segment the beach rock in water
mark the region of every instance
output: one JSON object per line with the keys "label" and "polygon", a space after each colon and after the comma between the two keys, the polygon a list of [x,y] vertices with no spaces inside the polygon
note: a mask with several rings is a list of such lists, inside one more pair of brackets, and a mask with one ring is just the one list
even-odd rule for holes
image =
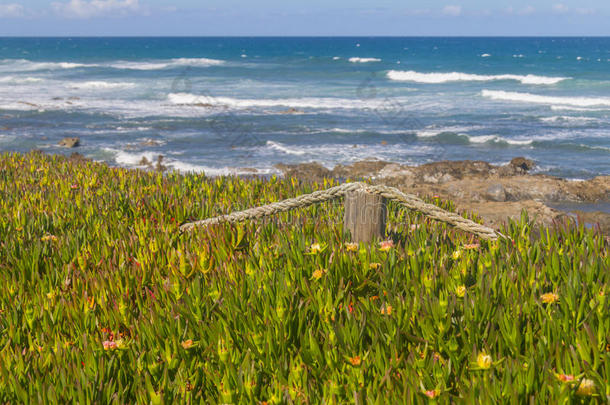
{"label": "beach rock in water", "polygon": [[513,167],[518,168],[524,171],[524,172],[528,172],[529,171],[535,167],[535,162],[532,160],[522,157],[517,157],[512,159],[510,163]]}
{"label": "beach rock in water", "polygon": [[80,138],[76,137],[66,137],[68,138],[64,138],[59,142],[59,146],[70,148],[74,148],[80,146]]}
{"label": "beach rock in water", "polygon": [[303,112],[295,108],[290,108],[287,110],[281,111],[280,114],[303,114]]}

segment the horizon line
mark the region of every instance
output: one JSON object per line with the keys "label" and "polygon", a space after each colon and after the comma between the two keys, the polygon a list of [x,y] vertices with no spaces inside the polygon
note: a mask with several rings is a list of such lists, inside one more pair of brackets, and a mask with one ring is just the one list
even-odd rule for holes
{"label": "horizon line", "polygon": [[610,35],[403,35],[306,35],[41,35],[37,36],[33,35],[0,35],[0,39],[15,38],[21,38],[25,39],[32,38],[47,38],[51,39],[66,38],[284,38],[288,39],[293,38],[343,38],[347,39],[352,38],[610,38]]}

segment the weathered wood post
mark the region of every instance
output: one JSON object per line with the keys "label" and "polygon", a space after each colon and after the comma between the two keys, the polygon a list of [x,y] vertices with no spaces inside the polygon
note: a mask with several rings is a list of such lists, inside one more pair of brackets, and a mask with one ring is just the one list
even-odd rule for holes
{"label": "weathered wood post", "polygon": [[364,191],[349,192],[345,195],[344,204],[345,209],[344,218],[344,228],[350,231],[352,242],[359,243],[370,243],[375,238],[381,238],[385,235],[386,219],[386,206],[384,198],[376,194],[368,193]]}

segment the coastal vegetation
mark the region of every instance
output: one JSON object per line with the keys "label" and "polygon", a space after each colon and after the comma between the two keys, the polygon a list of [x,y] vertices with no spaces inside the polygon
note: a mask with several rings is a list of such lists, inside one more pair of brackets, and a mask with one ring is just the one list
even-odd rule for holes
{"label": "coastal vegetation", "polygon": [[[93,162],[31,152],[0,154],[0,403],[36,402],[123,403],[382,403],[551,403],[606,402],[610,394],[610,260],[607,237],[596,230],[568,223],[537,229],[526,215],[500,229],[507,238],[485,241],[390,204],[388,211],[388,238],[370,245],[353,245],[343,230],[341,203],[326,203],[280,215],[264,221],[232,225],[217,225],[183,234],[178,228],[182,223],[273,202],[336,185],[336,181],[301,182],[294,178],[236,178],[123,169]],[[453,203],[432,198],[428,201],[453,211]]]}

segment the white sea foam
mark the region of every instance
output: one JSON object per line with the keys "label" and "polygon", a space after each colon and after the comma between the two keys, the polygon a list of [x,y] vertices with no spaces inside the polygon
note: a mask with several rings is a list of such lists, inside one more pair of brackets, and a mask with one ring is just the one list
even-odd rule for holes
{"label": "white sea foam", "polygon": [[588,112],[605,111],[608,109],[602,108],[585,108],[577,107],[565,106],[553,105],[552,107],[551,105],[551,110],[556,111],[571,111]]}
{"label": "white sea foam", "polygon": [[356,57],[352,57],[348,59],[349,62],[354,63],[362,63],[379,62],[382,60],[378,58],[366,58]]}
{"label": "white sea foam", "polygon": [[36,62],[24,59],[5,59],[0,61],[0,70],[17,72],[46,70],[69,69],[97,66],[98,65],[92,65],[79,63],[65,62]]}
{"label": "white sea foam", "polygon": [[[213,167],[182,161],[165,156],[162,162],[163,165],[171,169],[181,172],[185,172],[204,173],[208,176],[247,175],[253,174],[253,169],[232,167]],[[149,162],[154,165],[158,159],[159,153],[150,151],[145,151],[137,153],[132,153],[121,150],[110,148],[103,148],[104,151],[110,153],[116,163],[121,166],[130,167],[147,167],[141,164],[143,158]],[[271,167],[255,167],[255,174],[263,175],[270,174],[279,174],[278,170]]]}
{"label": "white sea foam", "polygon": [[8,76],[0,78],[0,83],[26,84],[31,83],[39,83],[43,81],[45,79],[34,77],[23,77]]}
{"label": "white sea foam", "polygon": [[121,61],[109,64],[107,66],[118,69],[139,70],[161,70],[169,68],[182,66],[203,67],[217,66],[225,63],[224,61],[220,60],[205,58],[179,58],[177,59],[172,59],[168,61]]}
{"label": "white sea foam", "polygon": [[581,107],[608,106],[610,107],[610,98],[571,97],[566,97],[548,96],[526,93],[511,92],[491,90],[483,90],[481,94],[485,97],[495,100],[511,101],[538,104],[563,105]]}
{"label": "white sea foam", "polygon": [[271,148],[282,152],[287,154],[294,155],[303,155],[306,153],[305,151],[292,148],[290,148],[278,142],[268,141],[267,141],[266,145]]}
{"label": "white sea foam", "polygon": [[505,143],[511,145],[522,146],[527,145],[531,145],[534,141],[533,139],[529,139],[525,140],[521,139],[511,139],[495,135],[486,135],[482,136],[467,136],[470,143],[480,144],[483,143]]}
{"label": "white sea foam", "polygon": [[353,109],[366,107],[368,105],[361,100],[334,98],[297,98],[275,99],[241,99],[226,97],[213,97],[203,96],[186,93],[173,93],[168,95],[169,102],[176,105],[195,105],[203,104],[218,108],[270,108],[275,107],[298,108],[329,109]]}
{"label": "white sea foam", "polygon": [[480,56],[483,58],[487,58],[491,56],[491,54],[485,53]]}
{"label": "white sea foam", "polygon": [[126,82],[122,83],[99,81],[87,81],[89,82],[76,83],[72,83],[73,87],[81,89],[94,89],[98,90],[105,89],[111,89],[130,88],[135,86],[135,83],[128,83]]}
{"label": "white sea foam", "polygon": [[400,71],[392,70],[387,73],[389,79],[397,81],[408,81],[429,84],[437,84],[450,82],[469,81],[479,81],[483,82],[487,81],[510,80],[518,81],[524,84],[543,85],[552,85],[568,79],[563,77],[551,77],[532,75],[515,75],[511,74],[495,75],[485,75],[471,74],[459,72],[441,73],[424,73],[413,71]]}
{"label": "white sea foam", "polygon": [[341,58],[337,56],[336,56],[331,59],[335,60],[340,60]]}
{"label": "white sea foam", "polygon": [[473,144],[496,143],[503,143],[511,145],[531,145],[534,140],[532,139],[515,139],[507,138],[496,135],[480,135],[476,136],[467,134],[467,131],[481,128],[479,127],[448,127],[440,129],[426,130],[417,132],[417,137],[420,138],[429,138],[427,139],[438,137],[444,134],[451,133],[456,135],[469,143]]}
{"label": "white sea foam", "polygon": [[550,123],[570,123],[579,124],[598,121],[596,118],[588,117],[563,116],[552,116],[550,117],[546,117],[540,118],[540,121]]}
{"label": "white sea foam", "polygon": [[479,128],[483,128],[479,126],[470,126],[466,127],[462,126],[450,126],[446,127],[442,127],[438,128],[432,127],[428,127],[425,129],[417,132],[417,137],[422,138],[428,138],[435,137],[441,134],[446,133],[451,133],[467,135],[466,132],[481,129]]}
{"label": "white sea foam", "polygon": [[511,56],[514,58],[522,58],[526,57],[522,54],[515,54]]}

